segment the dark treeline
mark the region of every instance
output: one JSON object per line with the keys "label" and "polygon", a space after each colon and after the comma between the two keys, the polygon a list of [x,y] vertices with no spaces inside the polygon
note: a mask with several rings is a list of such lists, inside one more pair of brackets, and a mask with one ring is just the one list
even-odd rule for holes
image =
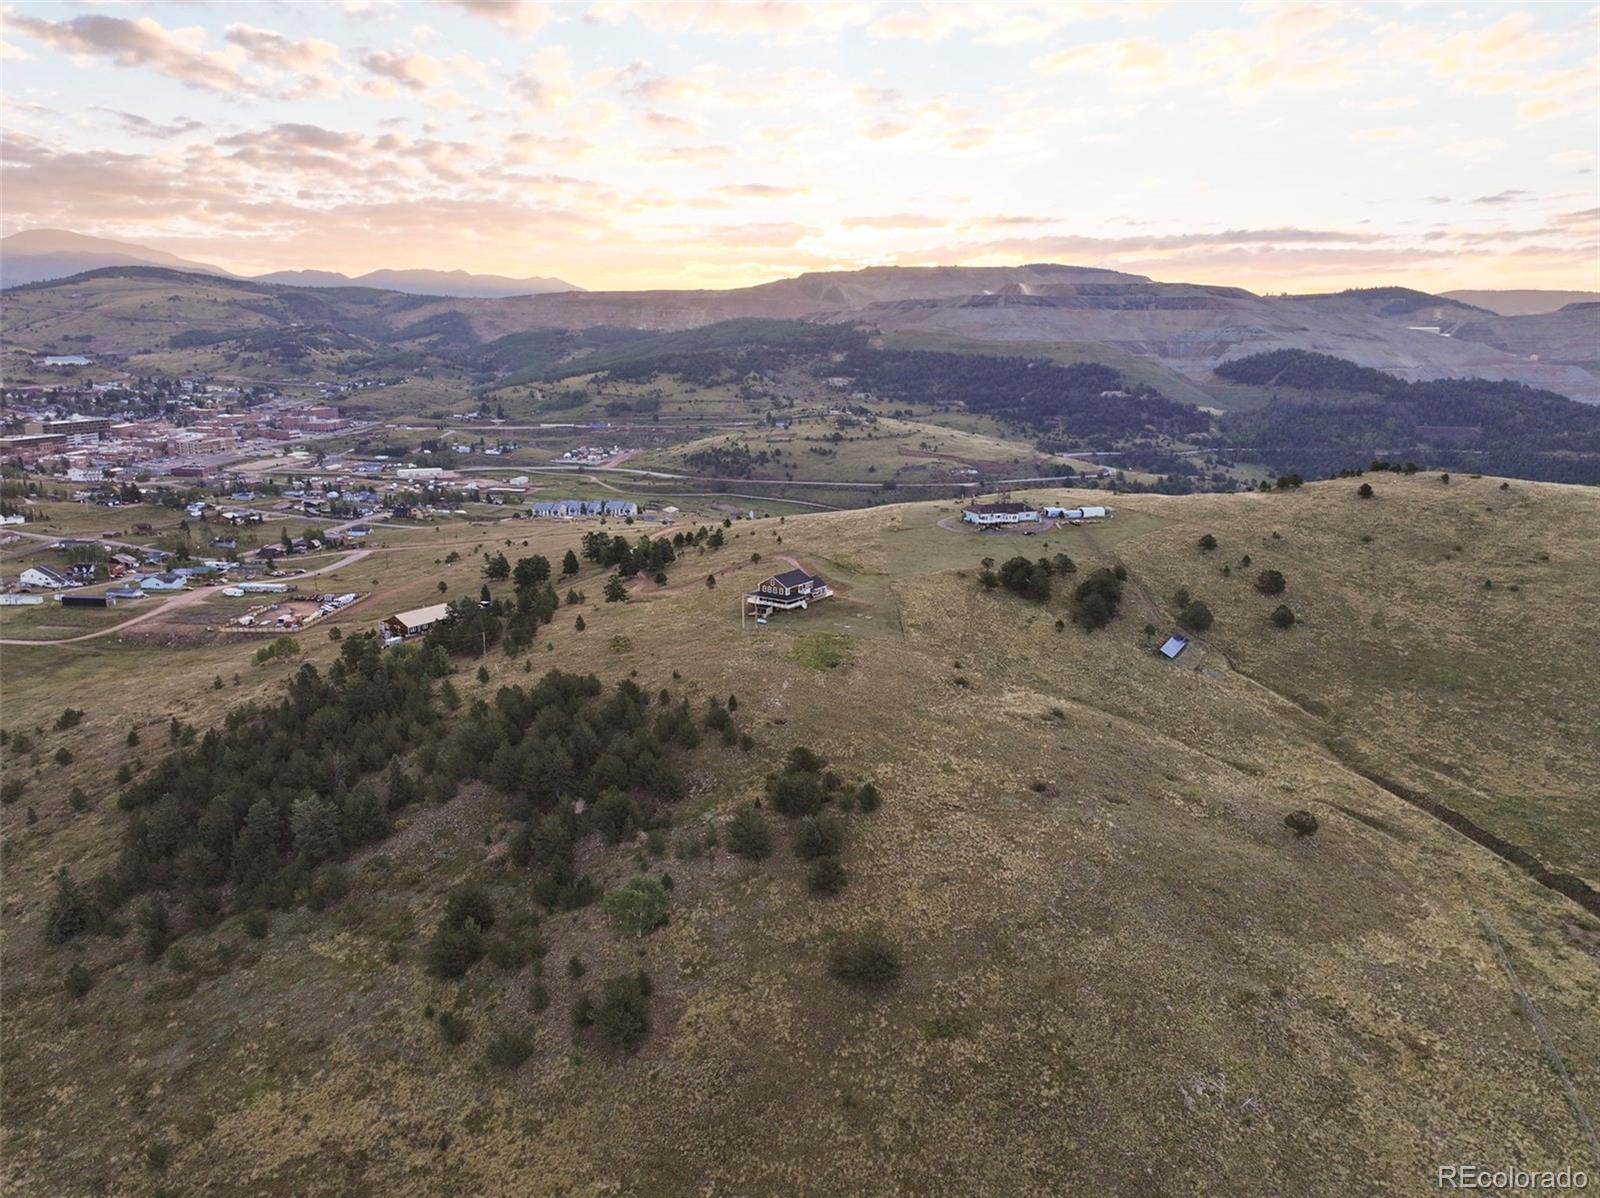
{"label": "dark treeline", "polygon": [[866,333],[847,325],[752,319],[740,319],[680,332],[660,334],[647,343],[621,347],[610,353],[602,351],[583,361],[586,369],[603,371],[605,380],[644,382],[661,375],[672,375],[700,387],[743,381],[748,375],[776,373],[801,360],[848,351],[865,344]]}
{"label": "dark treeline", "polygon": [[[851,376],[857,387],[889,400],[962,404],[968,409],[1053,434],[1055,444],[1065,448],[1159,434],[1183,436],[1205,431],[1210,425],[1206,415],[1193,406],[1173,401],[1126,379],[1113,368],[1095,363],[1062,365],[1039,359],[915,351],[863,349],[847,354],[842,364],[828,363],[824,372]],[[1101,397],[1106,390],[1126,393],[1115,397]]]}
{"label": "dark treeline", "polygon": [[1600,408],[1510,381],[1463,379],[1410,382],[1327,355],[1284,349],[1219,365],[1217,374],[1234,382],[1295,389],[1297,397],[1278,396],[1261,410],[1229,413],[1220,420],[1221,441],[1277,470],[1294,470],[1310,476],[1326,475],[1379,454],[1413,457],[1430,467],[1567,482],[1600,481]]}
{"label": "dark treeline", "polygon": [[753,747],[735,726],[729,709],[713,701],[703,722],[665,690],[654,699],[629,679],[608,693],[597,678],[552,671],[531,687],[502,686],[491,703],[479,698],[449,719],[438,708],[460,708],[442,646],[382,650],[376,637],[349,637],[325,677],[308,664],[291,677],[279,704],[243,706],[198,741],[174,723],[175,751],[119,798],[130,819],[116,869],[80,889],[62,872],[46,933],[55,942],[118,923],[114,912],[129,898],[149,893],[140,923],[159,929],[154,956],[163,951],[174,923],[166,905],[176,901],[193,927],[210,926],[227,911],[335,900],[348,884],[337,863],[352,850],[388,835],[392,812],[420,801],[445,803],[469,780],[484,781],[510,798],[510,814],[521,825],[512,840],[513,860],[532,871],[536,898],[551,908],[575,907],[596,898],[599,889],[573,867],[573,846],[594,831],[614,843],[655,825],[685,792],[685,778],[673,758],[701,744],[702,727],[721,730],[723,746]]}

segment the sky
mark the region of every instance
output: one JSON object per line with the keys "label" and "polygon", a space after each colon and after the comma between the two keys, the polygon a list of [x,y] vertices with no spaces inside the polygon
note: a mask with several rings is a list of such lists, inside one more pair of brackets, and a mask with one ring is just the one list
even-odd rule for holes
{"label": "sky", "polygon": [[255,3],[13,3],[0,6],[0,233],[44,226],[137,242],[234,270],[426,268],[558,277],[591,289],[734,287],[810,271],[868,267],[1059,262],[1279,293],[1376,286],[1600,288],[1600,5],[1076,2],[816,3],[548,3],[259,0]]}

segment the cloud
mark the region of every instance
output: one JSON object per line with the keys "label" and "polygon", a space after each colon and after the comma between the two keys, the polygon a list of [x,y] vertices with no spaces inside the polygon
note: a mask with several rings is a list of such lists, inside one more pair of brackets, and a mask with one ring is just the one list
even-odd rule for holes
{"label": "cloud", "polygon": [[1477,197],[1470,201],[1473,205],[1498,205],[1522,202],[1533,198],[1528,191],[1520,189],[1507,189],[1497,193]]}
{"label": "cloud", "polygon": [[789,186],[755,183],[718,185],[714,190],[725,195],[749,198],[768,199],[787,198],[810,193],[811,187],[802,185]]}
{"label": "cloud", "polygon": [[124,132],[136,136],[164,139],[170,139],[194,133],[204,128],[203,122],[192,118],[180,118],[165,124],[150,119],[138,114],[97,106],[93,110],[106,113],[116,118]]}
{"label": "cloud", "polygon": [[367,53],[362,59],[362,65],[374,75],[412,91],[419,92],[442,83],[445,78],[445,70],[437,58],[427,54],[406,55],[379,50]]}
{"label": "cloud", "polygon": [[707,239],[725,245],[756,247],[790,247],[805,239],[818,236],[821,230],[798,224],[786,222],[760,222],[731,226],[715,226],[703,233]]}
{"label": "cloud", "polygon": [[1467,161],[1481,161],[1493,157],[1506,148],[1506,143],[1500,138],[1492,135],[1449,143],[1439,148],[1438,153]]}
{"label": "cloud", "polygon": [[548,108],[559,107],[571,102],[575,93],[571,55],[563,45],[551,44],[542,47],[529,59],[526,68],[512,79],[511,86],[513,92],[536,108]]}
{"label": "cloud", "polygon": [[654,152],[654,157],[659,161],[698,163],[721,162],[735,156],[733,150],[723,145],[703,145],[686,144],[663,148]]}
{"label": "cloud", "polygon": [[1360,142],[1397,143],[1410,141],[1415,135],[1415,130],[1409,127],[1382,127],[1359,129],[1351,132],[1350,140]]}
{"label": "cloud", "polygon": [[859,0],[826,0],[804,4],[778,0],[675,0],[670,4],[649,0],[634,4],[621,0],[604,0],[590,5],[584,19],[591,23],[618,24],[632,17],[649,27],[663,32],[711,34],[721,36],[760,35],[787,41],[809,40],[866,23],[872,16],[873,6]]}
{"label": "cloud", "polygon": [[652,110],[644,113],[639,118],[641,123],[654,132],[693,136],[698,135],[701,127],[695,122],[683,117],[659,111]]}
{"label": "cloud", "polygon": [[1046,74],[1080,71],[1087,71],[1105,75],[1118,87],[1134,89],[1161,85],[1174,80],[1177,56],[1171,48],[1147,38],[1131,38],[1117,41],[1075,46],[1036,58],[1033,64],[1036,71]]}
{"label": "cloud", "polygon": [[949,223],[946,219],[937,216],[907,212],[903,213],[846,217],[839,223],[846,228],[905,229],[919,229],[944,227]]}
{"label": "cloud", "polygon": [[202,49],[206,34],[200,29],[168,30],[151,18],[128,19],[97,14],[83,14],[64,21],[53,21],[14,11],[7,13],[7,26],[53,48],[69,53],[103,58],[120,67],[146,67],[193,88],[226,93],[241,93],[255,90],[224,56]]}
{"label": "cloud", "polygon": [[1058,32],[1067,26],[1082,21],[1114,19],[1142,21],[1165,7],[1164,3],[1129,0],[1116,4],[1107,0],[1052,0],[1048,2],[1022,2],[996,3],[968,0],[926,2],[904,5],[877,17],[868,27],[869,33],[879,38],[939,41],[961,34],[982,44],[1003,45],[1031,42]]}
{"label": "cloud", "polygon": [[225,41],[242,49],[253,63],[276,70],[291,72],[309,72],[321,69],[339,61],[339,50],[331,43],[317,38],[295,41],[277,32],[242,24],[228,26],[224,36]]}
{"label": "cloud", "polygon": [[504,29],[521,34],[531,34],[544,26],[549,19],[550,12],[547,6],[534,0],[438,0],[445,5],[457,9],[477,18],[495,23]]}

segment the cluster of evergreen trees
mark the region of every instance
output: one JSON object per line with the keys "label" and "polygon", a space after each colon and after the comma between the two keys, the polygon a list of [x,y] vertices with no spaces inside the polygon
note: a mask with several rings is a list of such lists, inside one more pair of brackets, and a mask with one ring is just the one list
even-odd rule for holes
{"label": "cluster of evergreen trees", "polygon": [[1298,350],[1279,350],[1220,364],[1215,373],[1229,381],[1290,389],[1301,394],[1276,396],[1263,409],[1230,412],[1219,421],[1221,441],[1279,471],[1295,470],[1310,476],[1331,476],[1354,460],[1363,461],[1377,454],[1410,454],[1435,467],[1565,482],[1592,482],[1600,478],[1600,408],[1514,382],[1471,378],[1411,382],[1328,355]]}
{"label": "cluster of evergreen trees", "polygon": [[283,904],[308,883],[311,870],[356,846],[387,834],[389,811],[410,801],[415,791],[403,774],[392,770],[386,787],[374,783],[378,771],[432,733],[438,718],[430,697],[431,682],[448,667],[440,654],[409,649],[383,653],[375,637],[348,637],[326,678],[308,664],[295,673],[278,705],[239,707],[190,749],[174,752],[120,796],[120,806],[132,813],[117,870],[98,884],[99,896],[113,906],[127,896],[154,889],[181,894],[197,921],[219,912],[225,886],[237,907]]}
{"label": "cluster of evergreen trees", "polygon": [[1042,603],[1050,597],[1053,577],[1058,574],[1076,573],[1077,566],[1068,555],[1062,553],[1050,558],[1043,558],[1033,561],[1019,555],[1009,559],[1000,566],[998,572],[993,567],[993,559],[985,558],[979,576],[980,583],[987,589],[1002,587],[1032,601]]}
{"label": "cluster of evergreen trees", "polygon": [[388,835],[392,812],[417,801],[446,802],[466,780],[478,779],[512,797],[512,816],[523,822],[513,841],[513,859],[533,872],[536,898],[551,908],[566,909],[592,901],[599,889],[575,870],[573,848],[583,836],[596,831],[615,843],[655,824],[686,789],[676,757],[701,744],[702,728],[718,730],[727,745],[753,746],[720,703],[701,720],[665,690],[654,700],[632,681],[621,681],[608,696],[597,678],[552,671],[530,688],[502,687],[491,703],[477,698],[456,719],[442,719],[435,700],[459,707],[442,645],[382,650],[375,636],[352,636],[325,677],[309,664],[299,669],[276,706],[244,705],[190,747],[180,747],[119,797],[130,818],[117,868],[80,888],[63,872],[47,922],[48,938],[58,942],[101,928],[132,895],[155,892],[161,929],[168,927],[164,901],[179,900],[194,926],[207,926],[225,911],[288,905],[343,889],[335,864],[352,849]]}
{"label": "cluster of evergreen trees", "polygon": [[[622,535],[612,536],[601,530],[584,534],[582,542],[582,553],[585,558],[600,565],[613,568],[626,579],[641,573],[652,575],[659,573],[677,558],[673,541],[664,537],[652,538],[646,534],[631,542]],[[677,543],[679,548],[683,546],[682,534],[678,534]]]}
{"label": "cluster of evergreen trees", "polygon": [[[829,363],[822,369],[829,375],[849,375],[858,387],[890,400],[960,404],[970,411],[986,414],[1053,435],[1052,446],[1077,448],[1086,443],[1115,443],[1156,433],[1180,437],[1208,430],[1209,418],[1197,408],[1165,398],[1147,387],[1132,383],[1114,369],[1094,362],[1063,365],[1042,359],[971,354],[863,349],[847,354],[842,364]],[[1102,398],[1102,392],[1115,390],[1126,393],[1112,401]]]}

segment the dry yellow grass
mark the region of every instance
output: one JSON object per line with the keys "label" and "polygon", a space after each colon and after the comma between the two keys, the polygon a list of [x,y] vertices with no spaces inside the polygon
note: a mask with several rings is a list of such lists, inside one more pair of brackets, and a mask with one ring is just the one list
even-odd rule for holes
{"label": "dry yellow grass", "polygon": [[[1596,747],[1572,734],[1596,702],[1567,646],[1583,620],[1575,596],[1597,579],[1597,495],[1567,488],[1376,477],[1379,498],[1362,506],[1344,482],[1271,497],[1120,497],[1113,523],[1026,539],[941,529],[952,508],[931,504],[735,524],[728,548],[677,565],[674,580],[721,570],[717,588],[681,587],[606,606],[591,572],[581,634],[566,607],[531,661],[690,695],[737,695],[754,754],[701,749],[692,768],[708,785],[681,810],[678,832],[697,831],[760,790],[762,773],[792,744],[819,747],[847,777],[876,777],[886,806],[849,820],[849,888],[836,900],[811,899],[785,844],[762,866],[717,854],[665,864],[675,879],[673,921],[641,944],[616,936],[593,908],[548,920],[550,1009],[531,1010],[528,977],[481,965],[460,985],[428,979],[416,959],[449,885],[477,874],[515,908],[527,885],[505,861],[502,802],[476,788],[444,807],[414,809],[337,909],[277,915],[266,942],[245,942],[235,923],[191,940],[192,973],[142,965],[132,942],[94,940],[82,952],[98,983],[80,1005],[59,996],[68,953],[41,950],[36,927],[50,869],[63,860],[86,870],[114,851],[119,817],[106,807],[79,817],[41,796],[37,825],[6,807],[6,1178],[15,1193],[727,1193],[1421,1194],[1441,1160],[1585,1165],[1583,1138],[1478,919],[1495,927],[1591,1112],[1600,1093],[1600,922],[1350,770],[1352,759],[1477,810],[1594,878],[1582,779],[1596,773]],[[42,721],[65,693],[97,695],[86,748],[115,762],[129,713],[216,715],[210,676],[242,677],[222,698],[269,693],[280,672],[242,667],[243,645],[202,642],[172,654],[129,644],[81,654],[6,649],[7,728]],[[1097,635],[1054,628],[1061,601],[1038,608],[975,584],[979,557],[1069,552],[1083,569],[1122,560],[1134,580],[1117,624]],[[644,965],[655,979],[651,1038],[637,1057],[615,1059],[571,1038],[564,961],[579,954],[593,979]],[[781,552],[821,571],[841,595],[811,612],[740,631],[737,597]],[[905,978],[879,999],[840,989],[822,966],[830,936],[886,926],[905,950]],[[436,584],[476,590],[471,559],[444,567],[445,537],[388,555],[379,606],[404,606]],[[1142,630],[1178,584],[1208,600],[1218,624],[1176,665],[1151,654]],[[1281,635],[1247,580],[1262,568],[1281,568],[1303,624]],[[486,1068],[481,1044],[501,1027],[530,1032],[535,1055],[513,1076]],[[849,635],[849,660],[823,671],[789,650],[822,632]],[[466,1012],[473,1038],[450,1050],[420,1013],[425,1002]],[[495,653],[487,686],[465,671],[455,681],[467,696],[536,675]],[[629,853],[589,846],[583,859],[608,886],[635,872]],[[1295,806],[1317,811],[1322,832],[1296,842],[1280,821]],[[558,557],[575,530],[527,528],[531,551]],[[164,1175],[147,1171],[140,1153],[158,1138],[174,1150]],[[1520,730],[1522,749],[1506,753],[1501,725]],[[1223,544],[1208,558],[1194,544],[1208,530]],[[334,646],[311,636],[307,654],[325,661]]]}

